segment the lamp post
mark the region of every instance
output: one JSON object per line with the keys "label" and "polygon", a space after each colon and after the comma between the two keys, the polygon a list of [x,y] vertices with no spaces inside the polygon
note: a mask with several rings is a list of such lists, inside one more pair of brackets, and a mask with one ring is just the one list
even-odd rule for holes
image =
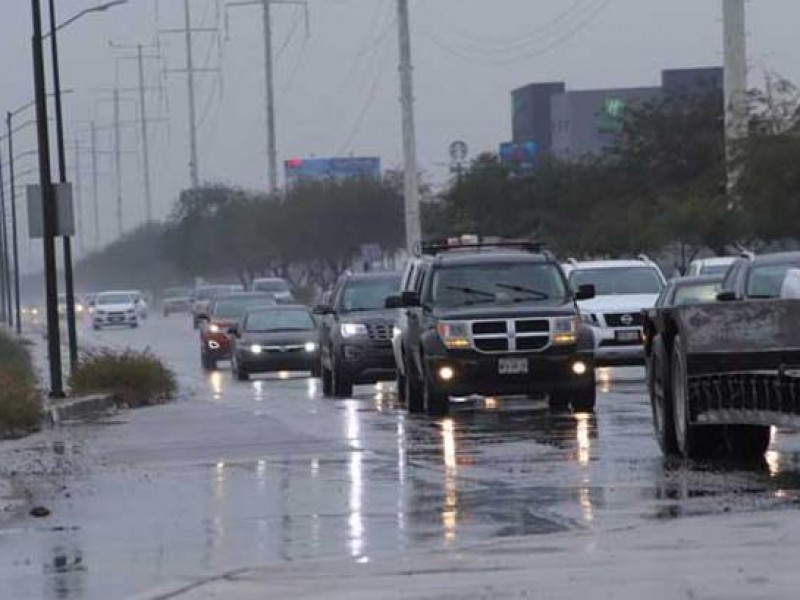
{"label": "lamp post", "polygon": [[[59,174],[59,182],[63,184],[67,183],[66,157],[65,147],[62,104],[61,99],[59,58],[58,53],[57,32],[87,14],[105,11],[115,6],[127,3],[127,0],[115,0],[85,9],[59,25],[56,24],[55,0],[49,0],[50,29],[49,33],[51,49],[54,93],[55,100],[56,134],[57,151]],[[78,360],[78,353],[75,306],[74,282],[71,239],[70,235],[63,235],[63,250],[65,281],[66,309],[69,354],[71,371],[76,368]]]}

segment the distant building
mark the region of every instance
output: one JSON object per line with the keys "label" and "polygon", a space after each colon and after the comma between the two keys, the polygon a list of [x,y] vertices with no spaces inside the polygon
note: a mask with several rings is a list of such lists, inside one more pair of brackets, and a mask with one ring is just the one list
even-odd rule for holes
{"label": "distant building", "polygon": [[285,172],[287,187],[291,188],[301,181],[314,181],[334,179],[339,180],[344,179],[365,178],[379,180],[381,176],[381,159],[376,157],[341,157],[337,158],[295,158],[285,161]]}
{"label": "distant building", "polygon": [[714,88],[722,89],[724,85],[724,69],[720,67],[664,70],[662,74],[662,85],[658,87],[623,88],[594,90],[568,90],[563,82],[531,83],[512,92],[512,118],[513,140],[501,146],[501,154],[504,158],[525,155],[528,166],[534,162],[525,149],[535,148],[539,156],[549,155],[567,159],[600,153],[611,145],[620,129],[626,110],[632,105],[644,103],[672,94],[691,94]]}

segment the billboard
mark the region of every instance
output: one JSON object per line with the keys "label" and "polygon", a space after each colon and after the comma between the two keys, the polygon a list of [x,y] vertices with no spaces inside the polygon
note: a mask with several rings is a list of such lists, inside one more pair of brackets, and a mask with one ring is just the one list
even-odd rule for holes
{"label": "billboard", "polygon": [[291,187],[300,181],[307,180],[348,179],[353,178],[360,178],[381,179],[381,162],[379,157],[347,157],[345,158],[296,158],[285,161],[285,173],[287,186]]}
{"label": "billboard", "polygon": [[533,141],[518,143],[509,142],[501,144],[500,149],[500,158],[503,163],[519,168],[527,169],[531,168],[535,165],[538,153],[538,147],[537,143]]}

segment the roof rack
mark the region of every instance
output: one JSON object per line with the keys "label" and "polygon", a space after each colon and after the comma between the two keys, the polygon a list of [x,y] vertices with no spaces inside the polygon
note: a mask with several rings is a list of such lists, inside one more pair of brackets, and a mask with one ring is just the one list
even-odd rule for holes
{"label": "roof rack", "polygon": [[444,252],[464,250],[476,250],[496,248],[502,248],[515,249],[535,253],[539,253],[544,251],[546,247],[546,243],[527,240],[510,240],[482,239],[478,236],[469,235],[428,242],[421,243],[421,254],[426,255],[436,255]]}

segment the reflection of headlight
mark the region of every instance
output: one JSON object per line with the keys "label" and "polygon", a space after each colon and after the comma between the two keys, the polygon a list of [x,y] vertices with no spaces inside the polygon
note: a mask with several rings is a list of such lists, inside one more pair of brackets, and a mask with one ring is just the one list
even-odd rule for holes
{"label": "reflection of headlight", "polygon": [[577,340],[577,332],[579,325],[579,321],[577,317],[558,317],[553,320],[553,327],[552,331],[554,344],[559,344],[563,345],[574,344]]}
{"label": "reflection of headlight", "polygon": [[219,326],[215,324],[211,324],[209,327],[209,331],[212,333],[220,333],[221,330]]}
{"label": "reflection of headlight", "polygon": [[449,321],[442,321],[437,326],[437,331],[444,345],[449,349],[462,349],[471,347],[470,334],[470,328],[469,324],[465,322]]}
{"label": "reflection of headlight", "polygon": [[366,325],[357,323],[345,323],[340,325],[341,335],[346,338],[360,336],[366,336],[368,333]]}
{"label": "reflection of headlight", "polygon": [[305,345],[305,352],[310,353],[314,353],[317,349],[317,344],[313,342],[307,342]]}
{"label": "reflection of headlight", "polygon": [[259,345],[255,344],[250,346],[250,352],[254,354],[260,354],[262,351],[262,347]]}

